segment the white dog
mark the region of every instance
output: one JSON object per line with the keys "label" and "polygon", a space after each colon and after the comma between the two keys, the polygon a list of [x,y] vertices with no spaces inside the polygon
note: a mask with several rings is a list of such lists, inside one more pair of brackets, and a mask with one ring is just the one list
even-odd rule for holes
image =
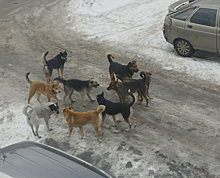
{"label": "white dog", "polygon": [[[34,136],[38,136],[38,138],[41,138],[38,134],[39,125],[43,122],[42,121],[43,118],[47,127],[48,131],[49,131],[53,130],[49,128],[49,120],[51,116],[55,111],[57,115],[58,114],[59,114],[58,108],[59,109],[57,102],[56,104],[52,102],[45,102],[47,103],[42,103],[38,105],[35,107],[33,107],[29,104],[26,105],[23,109],[23,114],[28,118],[26,119],[28,124],[31,128],[34,135]],[[28,111],[27,112],[28,107],[31,107],[32,109]],[[33,126],[35,127],[35,131],[34,132]]]}

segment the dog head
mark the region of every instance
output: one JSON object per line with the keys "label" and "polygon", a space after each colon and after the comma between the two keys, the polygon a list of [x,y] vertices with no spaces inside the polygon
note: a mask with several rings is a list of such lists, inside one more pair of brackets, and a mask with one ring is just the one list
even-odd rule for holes
{"label": "dog head", "polygon": [[89,80],[89,87],[93,87],[97,88],[99,85],[97,82],[97,80],[96,82],[93,78]]}
{"label": "dog head", "polygon": [[52,93],[55,94],[60,93],[60,89],[59,82],[58,82],[51,84],[52,89]]}
{"label": "dog head", "polygon": [[97,101],[99,104],[103,104],[102,103],[104,99],[104,92],[102,92],[102,93],[96,96]]}
{"label": "dog head", "polygon": [[128,65],[127,65],[132,73],[140,71],[139,70],[137,66],[136,61],[131,61],[133,62],[129,62]]}
{"label": "dog head", "polygon": [[67,54],[66,49],[64,52],[60,52],[61,59],[65,61],[66,63],[67,61]]}
{"label": "dog head", "polygon": [[71,112],[73,107],[66,107],[64,108],[63,109],[63,114],[65,118],[67,118]]}
{"label": "dog head", "polygon": [[107,88],[107,90],[116,90],[117,86],[118,81],[117,83],[117,81],[112,81]]}
{"label": "dog head", "polygon": [[48,106],[49,108],[52,112],[56,112],[56,114],[59,114],[59,109],[58,111],[59,108],[58,103],[54,103],[56,104],[52,104]]}

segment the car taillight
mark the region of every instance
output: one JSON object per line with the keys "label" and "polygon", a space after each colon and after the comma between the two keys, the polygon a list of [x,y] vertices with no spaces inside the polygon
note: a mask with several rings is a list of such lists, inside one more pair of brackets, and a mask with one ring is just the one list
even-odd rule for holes
{"label": "car taillight", "polygon": [[165,24],[164,23],[163,30],[167,30],[167,25]]}

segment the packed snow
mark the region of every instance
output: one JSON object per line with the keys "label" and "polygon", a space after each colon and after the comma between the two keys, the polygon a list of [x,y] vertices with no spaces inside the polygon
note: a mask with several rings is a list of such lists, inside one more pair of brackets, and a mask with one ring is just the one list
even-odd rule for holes
{"label": "packed snow", "polygon": [[[66,17],[67,23],[71,25],[71,30],[77,31],[85,34],[87,39],[92,39],[97,38],[101,41],[106,41],[112,43],[116,42],[126,46],[130,46],[129,50],[134,51],[141,56],[143,54],[149,56],[149,59],[153,60],[167,70],[172,70],[184,73],[187,75],[191,75],[200,79],[209,81],[220,84],[220,64],[218,59],[213,59],[211,56],[206,59],[193,57],[191,58],[184,58],[177,55],[175,53],[172,46],[166,42],[163,36],[162,29],[165,16],[168,11],[168,5],[176,1],[177,0],[119,0],[73,0],[69,2],[67,8],[69,15]],[[3,102],[0,102],[0,122],[5,122],[0,125],[1,134],[0,147],[2,147],[12,143],[26,139],[27,140],[37,140],[32,134],[31,130],[26,123],[25,117],[22,113],[23,105],[12,104],[5,110]],[[43,131],[42,127],[41,126],[39,132],[44,138],[47,134],[51,134]],[[67,133],[67,130],[64,131],[57,129],[62,135]],[[72,140],[79,136],[73,136]],[[65,124],[64,120],[62,124]]]}

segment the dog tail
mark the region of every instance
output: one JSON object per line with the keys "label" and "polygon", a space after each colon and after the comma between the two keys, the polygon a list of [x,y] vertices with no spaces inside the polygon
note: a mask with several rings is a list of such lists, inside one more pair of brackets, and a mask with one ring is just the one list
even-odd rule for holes
{"label": "dog tail", "polygon": [[111,63],[113,62],[112,59],[113,58],[114,60],[114,57],[112,53],[110,52],[109,51],[106,55],[107,58],[110,64]]}
{"label": "dog tail", "polygon": [[130,88],[129,90],[129,94],[132,98],[133,100],[129,105],[129,107],[133,106],[135,102],[135,98],[134,95],[130,92]]}
{"label": "dog tail", "polygon": [[28,75],[31,73],[29,72],[25,74],[26,81],[31,84],[32,82],[28,77]]}
{"label": "dog tail", "polygon": [[63,86],[66,82],[67,81],[58,77],[53,80],[54,81],[58,81],[58,82],[63,84]]}
{"label": "dog tail", "polygon": [[142,71],[141,70],[140,75],[142,78],[145,83],[146,81],[147,77],[145,72]]}
{"label": "dog tail", "polygon": [[105,110],[106,106],[102,105],[99,105],[97,108],[97,113],[99,114]]}
{"label": "dog tail", "polygon": [[29,114],[27,112],[28,107],[32,107],[31,108],[33,107],[29,104],[27,104],[23,109],[23,114],[27,117],[29,118]]}
{"label": "dog tail", "polygon": [[46,56],[49,52],[48,51],[44,53],[41,55],[41,60],[46,67],[47,65],[47,61],[46,63],[47,59],[46,61]]}

